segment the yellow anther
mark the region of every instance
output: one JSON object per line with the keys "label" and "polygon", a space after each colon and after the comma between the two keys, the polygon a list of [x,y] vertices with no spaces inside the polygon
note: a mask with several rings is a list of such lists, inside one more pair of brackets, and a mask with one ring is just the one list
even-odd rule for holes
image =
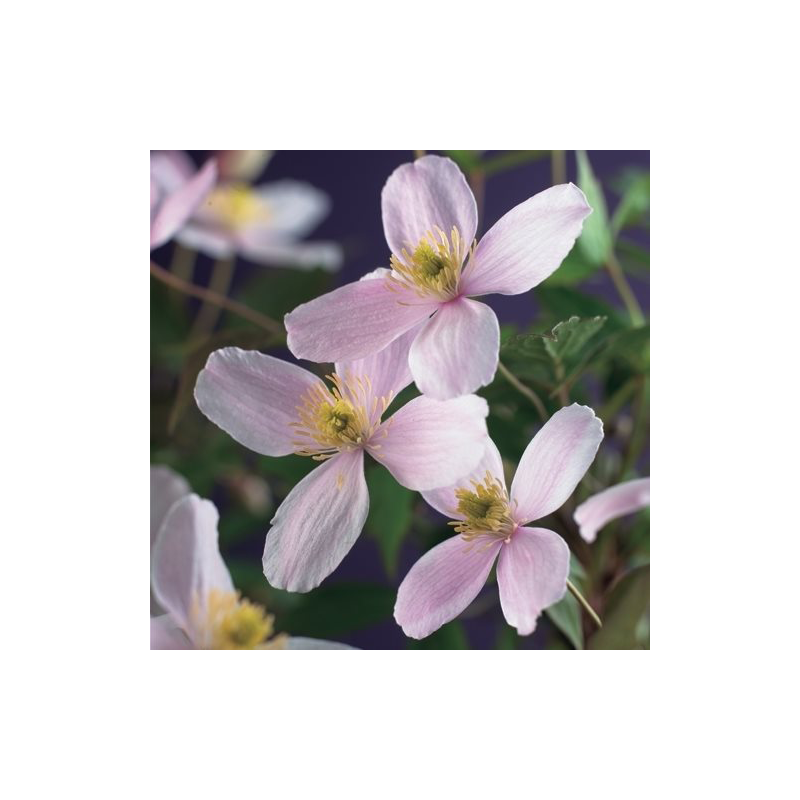
{"label": "yellow anther", "polygon": [[393,397],[392,391],[385,397],[373,397],[371,384],[367,376],[361,376],[333,374],[326,376],[331,383],[330,389],[319,383],[309,389],[302,399],[302,405],[297,408],[298,420],[291,424],[300,438],[295,442],[297,454],[311,456],[317,460],[324,460],[341,451],[348,451],[363,447],[378,447],[372,440],[386,435],[385,428],[380,435],[376,433],[382,417]]}
{"label": "yellow anther", "polygon": [[273,637],[274,627],[274,616],[267,614],[262,607],[242,598],[238,592],[224,592],[213,588],[208,594],[205,605],[205,617],[199,622],[205,645],[210,649],[274,649],[285,646],[285,636]]}
{"label": "yellow anther", "polygon": [[269,208],[263,199],[258,196],[247,184],[230,184],[217,187],[209,194],[206,203],[215,213],[222,227],[230,231],[238,231],[250,224],[259,221],[264,222],[268,220],[270,216]]}
{"label": "yellow anther", "polygon": [[455,494],[458,501],[457,510],[465,519],[449,522],[466,542],[471,542],[480,537],[493,537],[507,539],[514,530],[515,523],[512,518],[508,495],[502,484],[487,471],[482,482],[471,481],[473,489],[457,489]]}
{"label": "yellow anther", "polygon": [[[393,289],[410,289],[421,297],[447,300],[457,296],[459,281],[466,253],[463,241],[457,228],[453,226],[449,238],[441,228],[435,226],[412,248],[403,249],[399,257],[391,255],[392,274],[387,278],[387,285]],[[474,242],[470,254],[474,251]]]}

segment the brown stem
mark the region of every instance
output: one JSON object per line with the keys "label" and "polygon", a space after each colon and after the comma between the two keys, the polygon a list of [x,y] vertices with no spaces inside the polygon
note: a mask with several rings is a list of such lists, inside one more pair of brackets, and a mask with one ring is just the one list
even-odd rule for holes
{"label": "brown stem", "polygon": [[535,392],[520,381],[502,362],[498,362],[498,369],[510,384],[533,403],[543,422],[547,422],[549,417],[546,408],[541,400]]}
{"label": "brown stem", "polygon": [[[227,297],[234,273],[234,258],[223,258],[215,261],[209,282],[209,290],[220,296]],[[192,330],[191,335],[198,338],[212,331],[218,320],[222,311],[221,306],[204,301],[195,320]]]}
{"label": "brown stem", "polygon": [[274,320],[234,300],[217,294],[210,290],[182,280],[151,260],[150,270],[151,275],[172,288],[220,307],[231,312],[272,333],[283,335],[284,331],[282,326]]}
{"label": "brown stem", "polygon": [[425,156],[426,152],[425,150],[413,150],[415,159],[418,159],[424,156]]}
{"label": "brown stem", "polygon": [[598,615],[576,587],[567,579],[567,587],[568,589],[588,614],[597,626],[598,628],[602,628],[602,621]]}
{"label": "brown stem", "polygon": [[485,173],[479,166],[470,171],[469,176],[469,180],[476,202],[478,222],[478,227],[476,231],[476,235],[480,232],[483,216],[483,212],[485,192]]}
{"label": "brown stem", "polygon": [[553,150],[551,153],[551,176],[553,185],[565,184],[567,179],[566,156],[566,151],[562,150]]}

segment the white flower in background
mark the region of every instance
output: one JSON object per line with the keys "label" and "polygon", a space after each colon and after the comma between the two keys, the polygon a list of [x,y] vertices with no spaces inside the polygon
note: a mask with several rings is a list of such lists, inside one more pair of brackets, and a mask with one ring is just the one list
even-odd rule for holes
{"label": "white flower in background", "polygon": [[[334,242],[305,242],[301,240],[312,232],[330,211],[331,201],[325,193],[306,183],[289,179],[252,186],[240,179],[230,180],[231,175],[254,174],[246,159],[227,155],[221,160],[219,181],[174,237],[183,245],[216,258],[228,258],[238,254],[257,263],[306,269],[318,267],[330,270],[338,270],[342,260],[341,248]],[[180,151],[162,151],[156,161],[165,174],[156,176],[156,180],[177,180],[187,183],[194,180],[195,168],[186,154]]]}
{"label": "white flower in background", "polygon": [[354,649],[342,644],[274,633],[273,618],[261,607],[243,598],[236,590],[218,547],[218,513],[214,504],[191,493],[185,480],[167,467],[151,467],[151,587],[158,604],[166,613],[151,617],[151,649]]}

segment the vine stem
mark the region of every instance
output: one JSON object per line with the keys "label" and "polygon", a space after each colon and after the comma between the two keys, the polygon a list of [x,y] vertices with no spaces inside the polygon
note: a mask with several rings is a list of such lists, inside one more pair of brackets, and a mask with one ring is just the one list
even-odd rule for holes
{"label": "vine stem", "polygon": [[536,408],[543,422],[547,422],[549,418],[545,407],[542,401],[534,391],[522,383],[502,362],[498,361],[498,369],[508,382],[522,394],[531,401]]}
{"label": "vine stem", "polygon": [[284,331],[282,326],[274,320],[234,300],[207,289],[185,281],[160,266],[151,260],[150,271],[152,276],[174,289],[212,304],[229,311],[274,334],[283,335]]}
{"label": "vine stem", "polygon": [[642,327],[645,323],[645,319],[641,308],[630,285],[625,277],[623,270],[617,259],[613,249],[609,254],[606,264],[606,268],[609,273],[620,296],[624,303],[629,314],[634,327]]}
{"label": "vine stem", "polygon": [[415,159],[418,159],[426,155],[426,151],[424,150],[413,150]]}
{"label": "vine stem", "polygon": [[566,161],[566,151],[562,150],[553,150],[551,153],[551,176],[552,184],[555,185],[566,183],[567,170]]}
{"label": "vine stem", "polygon": [[600,618],[580,592],[568,578],[566,582],[568,589],[596,624],[598,628],[602,628],[602,622]]}
{"label": "vine stem", "polygon": [[[227,297],[234,274],[234,260],[231,256],[214,261],[208,289],[220,296]],[[192,334],[198,338],[212,331],[218,320],[222,310],[220,306],[204,301],[193,324]]]}

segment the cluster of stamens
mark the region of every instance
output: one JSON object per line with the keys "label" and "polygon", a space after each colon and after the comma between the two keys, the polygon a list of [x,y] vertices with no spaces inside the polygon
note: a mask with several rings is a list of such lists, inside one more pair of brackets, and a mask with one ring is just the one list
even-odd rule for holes
{"label": "cluster of stamens", "polygon": [[[391,256],[392,273],[387,278],[387,286],[394,291],[410,289],[421,298],[435,297],[442,300],[448,300],[456,297],[463,264],[466,256],[465,245],[457,228],[453,227],[449,238],[441,228],[435,226],[420,241],[414,248],[411,244],[402,250],[401,257]],[[470,259],[475,249],[474,241],[470,251]]]}
{"label": "cluster of stamens", "polygon": [[223,650],[276,649],[285,649],[287,637],[283,634],[274,636],[274,617],[266,612],[262,607],[242,598],[238,592],[225,592],[215,588],[208,592],[202,613],[195,608],[201,642],[206,648]]}
{"label": "cluster of stamens", "polygon": [[296,454],[310,456],[317,460],[326,460],[341,451],[349,451],[367,446],[374,457],[379,458],[381,445],[377,440],[386,436],[388,432],[388,425],[383,426],[378,434],[382,416],[393,399],[393,392],[381,397],[374,397],[369,377],[347,373],[345,377],[335,374],[326,376],[332,385],[328,388],[318,382],[302,397],[302,404],[297,407],[298,420],[291,424],[299,438],[293,442]]}
{"label": "cluster of stamens", "polygon": [[458,501],[457,510],[465,519],[448,522],[460,534],[464,540],[471,543],[482,537],[487,538],[487,547],[496,538],[508,541],[516,526],[511,514],[511,508],[508,495],[502,484],[487,471],[482,482],[471,481],[473,489],[457,489],[455,494]]}
{"label": "cluster of stamens", "polygon": [[269,206],[246,184],[228,184],[214,188],[206,200],[207,205],[212,208],[222,227],[231,232],[235,232],[256,221],[265,221],[270,218]]}

